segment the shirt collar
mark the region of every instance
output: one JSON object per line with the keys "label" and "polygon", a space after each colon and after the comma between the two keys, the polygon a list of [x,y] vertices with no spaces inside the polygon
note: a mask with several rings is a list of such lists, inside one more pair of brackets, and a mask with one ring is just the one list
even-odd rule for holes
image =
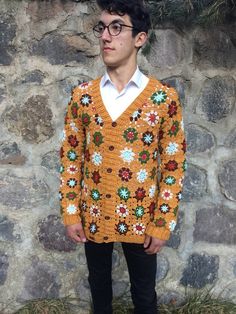
{"label": "shirt collar", "polygon": [[[139,89],[141,87],[142,81],[144,74],[140,71],[138,67],[137,68],[135,72],[129,81],[126,85],[126,88],[130,83],[134,83]],[[104,87],[107,83],[111,83],[113,86],[113,84],[107,72],[106,72],[102,78],[101,81],[101,87]]]}

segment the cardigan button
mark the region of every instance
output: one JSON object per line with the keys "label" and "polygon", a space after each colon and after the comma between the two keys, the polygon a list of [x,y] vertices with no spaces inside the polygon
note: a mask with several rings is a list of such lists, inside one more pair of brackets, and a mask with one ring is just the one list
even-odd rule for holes
{"label": "cardigan button", "polygon": [[112,146],[109,146],[109,150],[112,151],[114,150],[114,146],[110,145]]}
{"label": "cardigan button", "polygon": [[112,169],[110,168],[108,168],[107,171],[108,173],[112,173]]}
{"label": "cardigan button", "polygon": [[111,194],[106,194],[106,198],[111,198]]}
{"label": "cardigan button", "polygon": [[115,122],[112,122],[112,127],[116,127],[117,126],[117,122],[113,121]]}
{"label": "cardigan button", "polygon": [[108,237],[106,236],[102,239],[107,240],[108,240]]}
{"label": "cardigan button", "polygon": [[110,216],[105,216],[105,220],[110,220]]}

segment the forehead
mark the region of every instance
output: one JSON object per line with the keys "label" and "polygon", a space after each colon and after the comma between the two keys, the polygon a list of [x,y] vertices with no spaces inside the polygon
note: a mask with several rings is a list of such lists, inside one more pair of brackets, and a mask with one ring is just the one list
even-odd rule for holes
{"label": "forehead", "polygon": [[102,11],[100,17],[99,21],[105,23],[103,24],[108,24],[115,20],[115,21],[119,21],[126,24],[131,24],[130,18],[127,14],[123,15],[119,15],[115,13],[110,14],[110,13],[106,11]]}

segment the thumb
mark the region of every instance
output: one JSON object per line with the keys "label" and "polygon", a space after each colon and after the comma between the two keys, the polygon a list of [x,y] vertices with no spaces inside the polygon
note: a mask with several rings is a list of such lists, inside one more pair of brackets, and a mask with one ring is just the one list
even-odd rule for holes
{"label": "thumb", "polygon": [[151,237],[147,235],[146,234],[144,244],[144,248],[147,248],[149,245],[151,241]]}
{"label": "thumb", "polygon": [[83,228],[79,229],[78,230],[79,236],[82,242],[86,242],[87,241]]}

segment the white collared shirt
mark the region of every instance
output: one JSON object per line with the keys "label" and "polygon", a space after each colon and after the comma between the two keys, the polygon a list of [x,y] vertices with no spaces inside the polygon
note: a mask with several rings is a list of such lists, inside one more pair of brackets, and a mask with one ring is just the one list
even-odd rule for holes
{"label": "white collared shirt", "polygon": [[121,92],[118,91],[112,82],[107,72],[105,74],[102,78],[100,82],[100,89],[103,102],[109,114],[113,121],[115,121],[128,107],[143,90],[146,86],[149,80],[149,78],[142,73],[137,66],[137,68],[135,72],[130,80]]}

